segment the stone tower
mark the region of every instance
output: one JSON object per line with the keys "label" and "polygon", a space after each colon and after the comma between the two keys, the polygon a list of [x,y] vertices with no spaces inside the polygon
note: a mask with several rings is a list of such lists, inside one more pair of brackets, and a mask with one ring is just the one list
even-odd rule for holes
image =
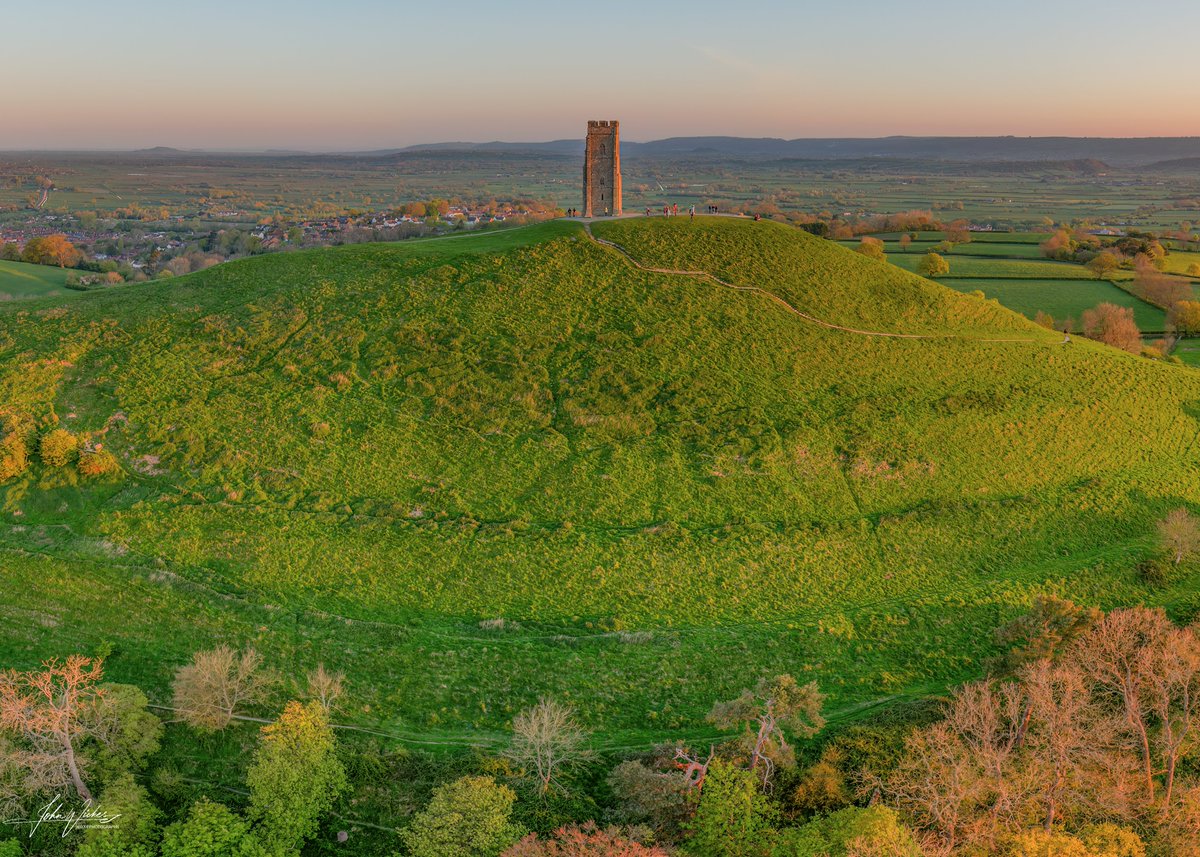
{"label": "stone tower", "polygon": [[583,194],[584,199],[583,214],[587,217],[611,215],[620,216],[622,212],[622,189],[619,147],[619,122],[605,121],[588,121],[585,154]]}

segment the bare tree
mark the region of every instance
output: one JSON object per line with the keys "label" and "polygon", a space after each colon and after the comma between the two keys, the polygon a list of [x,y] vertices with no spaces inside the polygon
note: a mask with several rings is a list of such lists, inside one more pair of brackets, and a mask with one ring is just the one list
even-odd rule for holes
{"label": "bare tree", "polygon": [[1061,821],[1064,811],[1089,804],[1088,793],[1095,780],[1107,775],[1112,757],[1108,751],[1112,743],[1107,726],[1111,721],[1100,716],[1092,702],[1090,691],[1083,673],[1073,666],[1054,664],[1044,658],[1022,669],[1020,680],[1024,694],[1031,704],[1033,714],[1025,746],[1025,770],[1042,810],[1044,830],[1048,833]]}
{"label": "bare tree", "polygon": [[563,772],[576,766],[589,756],[586,747],[587,735],[575,719],[572,709],[544,697],[534,706],[520,713],[513,721],[514,738],[505,755],[522,766],[532,769],[541,785],[541,791],[545,793],[555,786],[561,787],[557,779]]}
{"label": "bare tree", "polygon": [[1181,563],[1183,559],[1193,556],[1200,548],[1200,522],[1186,509],[1181,507],[1173,510],[1161,521],[1157,525],[1159,536],[1164,548],[1173,556],[1175,564]]}
{"label": "bare tree", "polygon": [[907,737],[902,759],[886,777],[873,781],[892,803],[914,817],[919,825],[935,834],[949,851],[964,845],[993,845],[1001,832],[1020,828],[1028,789],[1016,765],[1017,737],[1024,694],[1014,684],[998,685],[991,682],[979,682],[961,687],[950,702],[944,720]]}
{"label": "bare tree", "polygon": [[1145,649],[1140,664],[1149,708],[1158,723],[1154,744],[1162,758],[1165,771],[1163,805],[1163,814],[1170,811],[1179,759],[1192,741],[1197,718],[1200,714],[1200,642],[1192,628],[1170,628],[1156,646]]}
{"label": "bare tree", "polygon": [[205,731],[216,731],[226,728],[244,706],[259,701],[273,682],[273,677],[261,669],[262,657],[251,647],[238,654],[228,646],[223,645],[211,650],[196,652],[191,663],[178,669],[174,682],[173,705],[182,720],[195,728]]}
{"label": "bare tree", "polygon": [[1136,607],[1111,612],[1099,622],[1080,640],[1072,653],[1072,661],[1079,664],[1093,684],[1094,692],[1112,702],[1119,712],[1118,717],[1124,728],[1133,738],[1140,753],[1146,801],[1152,804],[1156,799],[1150,733],[1151,708],[1149,702],[1145,665],[1150,652],[1161,647],[1172,626],[1163,611]]}
{"label": "bare tree", "polygon": [[307,674],[307,690],[309,698],[318,701],[328,714],[335,708],[337,700],[341,697],[344,691],[345,676],[343,672],[328,672],[323,663],[318,663],[317,667]]}
{"label": "bare tree", "polygon": [[722,730],[745,726],[743,742],[748,753],[751,770],[761,769],[762,782],[766,785],[776,765],[794,766],[794,753],[786,739],[785,728],[803,737],[811,737],[823,728],[825,721],[821,713],[824,698],[815,681],[801,687],[791,675],[781,675],[771,679],[762,678],[754,690],[745,690],[736,699],[716,703],[706,719]]}
{"label": "bare tree", "polygon": [[53,659],[44,662],[41,671],[19,672],[12,670],[0,674],[0,727],[17,732],[24,740],[27,747],[13,751],[12,759],[28,773],[30,790],[65,787],[69,783],[82,800],[91,800],[93,795],[82,778],[83,760],[78,749],[88,734],[83,719],[84,711],[100,697],[101,691],[96,687],[102,676],[102,660],[73,654],[64,661]]}

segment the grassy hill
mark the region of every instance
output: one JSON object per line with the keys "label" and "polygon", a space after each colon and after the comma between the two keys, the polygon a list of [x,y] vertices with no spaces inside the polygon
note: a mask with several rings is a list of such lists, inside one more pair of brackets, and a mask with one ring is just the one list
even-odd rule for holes
{"label": "grassy hill", "polygon": [[1078,341],[1069,346],[1014,313],[778,224],[706,218],[611,222],[595,229],[648,267],[709,271],[742,291],[699,277],[643,271],[569,222],[504,233],[257,257],[180,278],[82,296],[64,307],[0,308],[0,400],[7,412],[91,435],[119,456],[124,474],[98,483],[38,464],[0,489],[0,663],[20,667],[74,649],[111,648],[110,676],[139,683],[164,702],[173,668],[201,646],[252,643],[289,674],[320,660],[348,672],[352,701],[342,718],[439,745],[499,740],[512,713],[545,693],[575,702],[610,747],[703,730],[708,705],[771,670],[819,678],[837,716],[973,674],[993,626],[1046,589],[1104,605],[1149,600],[1189,614],[1200,602],[1192,579],[1148,591],[1136,576],[1157,516],[1179,503],[1200,501],[1200,374]]}
{"label": "grassy hill", "polygon": [[64,288],[68,272],[60,268],[9,261],[0,260],[0,301],[40,297],[63,297],[79,295],[77,291]]}

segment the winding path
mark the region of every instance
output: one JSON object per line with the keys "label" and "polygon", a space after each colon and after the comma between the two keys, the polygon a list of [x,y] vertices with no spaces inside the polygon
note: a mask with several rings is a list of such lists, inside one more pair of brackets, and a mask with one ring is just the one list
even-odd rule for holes
{"label": "winding path", "polygon": [[865,336],[902,339],[929,340],[941,340],[962,339],[981,342],[1014,342],[1033,343],[1038,341],[1031,338],[982,338],[962,336],[953,334],[911,334],[865,330],[834,324],[801,311],[775,293],[758,286],[742,286],[725,281],[706,271],[663,268],[644,265],[635,258],[622,246],[612,241],[595,236],[589,222],[583,222],[584,230],[593,242],[612,249],[620,254],[631,264],[641,270],[654,273],[686,276],[710,281],[723,287],[739,291],[757,293],[773,301],[788,312],[809,322],[827,328]]}

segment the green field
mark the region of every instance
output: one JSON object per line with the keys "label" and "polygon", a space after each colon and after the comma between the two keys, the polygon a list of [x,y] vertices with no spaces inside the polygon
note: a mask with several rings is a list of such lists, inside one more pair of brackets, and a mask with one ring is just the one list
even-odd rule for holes
{"label": "green field", "polygon": [[[977,277],[994,278],[1051,279],[1071,278],[1076,279],[1095,279],[1094,275],[1084,267],[1073,263],[1044,260],[1031,260],[969,257],[955,254],[945,256],[950,266],[950,276],[956,278]],[[887,256],[888,262],[915,273],[923,254],[891,252]]]}
{"label": "green field", "polygon": [[[1012,312],[772,222],[680,218],[613,222],[595,228],[648,266],[710,271],[746,292],[695,277],[644,272],[567,222],[488,235],[256,257],[133,289],[83,294],[67,306],[29,312],[0,308],[0,397],[7,414],[91,435],[119,456],[124,474],[96,484],[38,463],[2,489],[0,661],[21,668],[52,655],[110,645],[109,676],[136,682],[161,703],[175,666],[214,642],[251,643],[291,676],[321,660],[348,673],[351,697],[341,719],[437,746],[496,745],[514,712],[545,694],[573,702],[607,749],[708,733],[703,714],[754,676],[787,672],[821,681],[834,718],[977,674],[991,628],[1047,590],[1096,604],[1161,603],[1188,617],[1200,606],[1194,580],[1148,591],[1133,569],[1152,548],[1153,521],[1176,504],[1200,501],[1197,428],[1200,375],[1079,340],[1071,347]],[[1056,289],[1093,289],[1103,283],[1055,284]]]}
{"label": "green field", "polygon": [[0,260],[0,301],[41,297],[65,297],[78,295],[79,292],[64,288],[68,272],[60,268],[9,261]]}
{"label": "green field", "polygon": [[1105,302],[1133,308],[1135,321],[1141,330],[1159,332],[1165,330],[1166,316],[1163,310],[1139,299],[1107,281],[1087,280],[988,279],[980,278],[961,279],[942,278],[938,281],[954,289],[969,293],[980,289],[987,298],[995,299],[1004,306],[1031,319],[1040,310],[1048,313],[1058,320],[1073,318],[1077,326],[1083,311]]}

